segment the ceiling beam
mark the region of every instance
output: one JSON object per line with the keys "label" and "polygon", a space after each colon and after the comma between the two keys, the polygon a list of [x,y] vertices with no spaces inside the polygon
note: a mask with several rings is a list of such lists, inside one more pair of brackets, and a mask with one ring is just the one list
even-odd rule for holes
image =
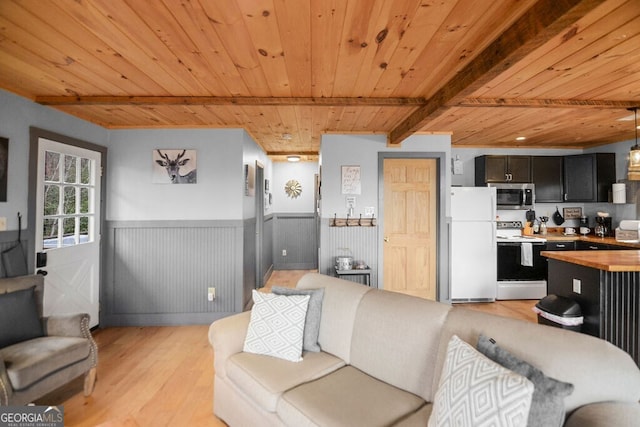
{"label": "ceiling beam", "polygon": [[53,106],[86,106],[95,105],[128,106],[132,105],[141,106],[159,106],[163,105],[172,106],[217,105],[228,106],[232,105],[247,106],[372,106],[384,107],[415,106],[424,105],[427,99],[417,98],[337,97],[228,97],[202,96],[37,96],[34,101],[42,105]]}
{"label": "ceiling beam", "polygon": [[508,98],[466,98],[453,105],[449,104],[449,106],[464,107],[499,107],[554,108],[582,108],[605,109],[627,109],[639,105],[639,101],[634,101],[622,100],[618,101],[614,100],[587,100],[565,99],[534,99]]}
{"label": "ceiling beam", "polygon": [[423,127],[427,123],[444,113],[447,106],[455,105],[485,84],[489,82],[530,53],[566,29],[605,0],[539,0],[495,40],[472,60],[425,103],[392,130],[389,135],[389,145],[398,145],[406,138]]}
{"label": "ceiling beam", "polygon": [[269,156],[288,156],[292,155],[305,156],[318,156],[319,153],[316,151],[268,151],[265,153]]}

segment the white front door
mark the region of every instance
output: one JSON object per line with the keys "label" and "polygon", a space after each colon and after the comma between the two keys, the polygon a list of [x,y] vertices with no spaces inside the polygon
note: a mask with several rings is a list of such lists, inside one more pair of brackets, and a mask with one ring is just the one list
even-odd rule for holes
{"label": "white front door", "polygon": [[101,153],[61,143],[39,137],[36,206],[36,228],[35,245],[36,253],[41,253],[46,255],[46,265],[38,267],[38,256],[36,255],[36,270],[45,274],[44,315],[79,313],[89,313],[92,327],[99,323],[99,302],[100,242],[99,226],[100,222],[100,187]]}

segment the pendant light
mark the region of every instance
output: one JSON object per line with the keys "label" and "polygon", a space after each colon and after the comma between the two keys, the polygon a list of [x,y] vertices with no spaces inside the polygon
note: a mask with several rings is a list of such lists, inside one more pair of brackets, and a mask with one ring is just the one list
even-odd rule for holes
{"label": "pendant light", "polygon": [[631,147],[629,157],[628,180],[640,180],[640,147],[638,144],[638,132],[637,113],[638,107],[634,107],[627,110],[634,112],[635,144]]}

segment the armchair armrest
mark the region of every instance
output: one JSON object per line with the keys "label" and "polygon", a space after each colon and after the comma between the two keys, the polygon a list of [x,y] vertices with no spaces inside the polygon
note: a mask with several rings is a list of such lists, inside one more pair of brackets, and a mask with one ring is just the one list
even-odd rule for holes
{"label": "armchair armrest", "polygon": [[86,313],[76,313],[78,314],[57,315],[43,318],[44,331],[46,336],[52,336],[75,337],[88,339],[90,343],[91,349],[92,365],[94,368],[97,364],[98,350],[90,329],[90,316]]}
{"label": "armchair armrest", "polygon": [[214,350],[214,367],[216,375],[222,377],[226,377],[225,365],[228,358],[232,355],[243,351],[244,343],[250,319],[251,312],[248,311],[214,321],[209,329],[209,340]]}
{"label": "armchair armrest", "polygon": [[636,426],[640,417],[640,404],[633,402],[599,402],[582,406],[571,413],[566,422],[564,427],[603,427],[612,426],[629,427]]}
{"label": "armchair armrest", "polygon": [[4,359],[0,355],[0,406],[9,406],[9,400],[13,393],[13,389],[7,375]]}
{"label": "armchair armrest", "polygon": [[[43,323],[45,335],[50,336],[57,336],[74,337],[87,338],[91,335],[88,327],[89,323],[89,315],[85,313],[76,313],[78,314],[57,315],[43,318]],[[82,325],[86,322],[86,326]]]}

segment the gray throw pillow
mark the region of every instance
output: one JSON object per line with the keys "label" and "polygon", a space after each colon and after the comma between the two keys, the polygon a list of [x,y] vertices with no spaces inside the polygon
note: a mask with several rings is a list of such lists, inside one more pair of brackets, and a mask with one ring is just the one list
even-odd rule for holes
{"label": "gray throw pillow", "polygon": [[527,424],[528,427],[550,427],[563,425],[565,417],[564,397],[570,395],[574,389],[573,384],[560,381],[546,376],[543,372],[498,346],[494,340],[480,334],[477,347],[480,352],[495,362],[529,379],[534,385],[534,391]]}
{"label": "gray throw pillow", "polygon": [[32,288],[0,294],[0,349],[20,342],[39,337],[44,336],[41,320],[40,320],[34,294],[35,287],[30,287]]}
{"label": "gray throw pillow", "polygon": [[275,286],[271,289],[274,294],[290,296],[291,295],[310,295],[305,321],[303,341],[303,350],[313,352],[317,352],[321,351],[320,345],[318,344],[318,340],[322,310],[322,306],[324,294],[324,289],[313,289],[305,290]]}

